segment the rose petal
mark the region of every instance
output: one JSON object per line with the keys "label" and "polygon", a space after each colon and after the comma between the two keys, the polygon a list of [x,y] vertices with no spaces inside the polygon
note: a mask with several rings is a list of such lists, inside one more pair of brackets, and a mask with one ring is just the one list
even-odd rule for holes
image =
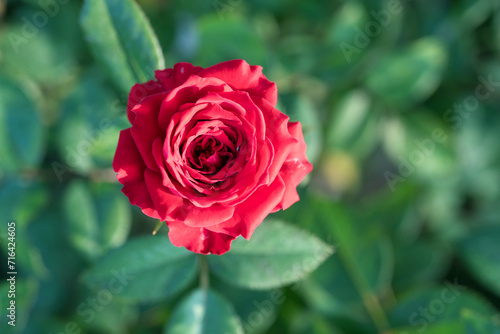
{"label": "rose petal", "polygon": [[198,101],[200,103],[205,102],[218,104],[223,110],[226,110],[236,114],[241,120],[246,122],[256,129],[255,134],[259,139],[264,139],[266,125],[263,113],[246,92],[236,91],[232,92],[209,93]]}
{"label": "rose petal", "polygon": [[140,207],[145,214],[151,217],[158,219],[159,217],[145,183],[144,178],[144,171],[146,167],[131,135],[130,128],[121,131],[115,156],[112,164],[114,171],[118,173],[117,178],[120,183],[123,184],[122,192],[128,197],[132,205],[136,205]]}
{"label": "rose petal", "polygon": [[253,98],[256,104],[262,111],[267,125],[266,130],[266,136],[273,145],[275,153],[271,164],[268,171],[270,180],[274,180],[291,150],[297,143],[297,139],[291,135],[288,129],[288,125],[289,117],[284,114],[275,108],[265,100],[261,98]]}
{"label": "rose petal", "polygon": [[286,159],[279,173],[280,177],[285,181],[286,189],[282,200],[276,209],[286,209],[299,200],[299,197],[296,188],[308,173],[312,171],[313,166],[308,161],[306,155],[306,145],[303,136],[302,128],[300,122],[294,122],[288,124],[289,131],[292,136],[298,140],[298,142],[295,147],[293,147],[289,155]]}
{"label": "rose petal", "polygon": [[158,173],[148,169],[146,169],[144,173],[144,177],[147,188],[150,195],[153,203],[159,215],[160,219],[164,221],[170,219],[170,214],[178,208],[183,206],[184,204],[183,198],[182,198],[171,193],[170,190],[162,185],[162,176]]}
{"label": "rose petal", "polygon": [[165,163],[162,152],[163,142],[161,138],[156,138],[152,146],[152,150],[154,158],[160,170],[162,178],[162,182],[163,186],[167,187],[171,192],[174,195],[180,196],[180,194],[175,190],[175,186],[173,184],[174,181],[168,172],[166,168]]}
{"label": "rose petal", "polygon": [[180,107],[184,104],[189,103],[193,103],[210,92],[218,92],[231,91],[231,88],[224,82],[216,78],[202,78],[196,75],[191,75],[182,85],[168,92],[161,106],[157,121],[160,128],[166,130],[170,122],[173,115],[178,112]]}
{"label": "rose petal", "polygon": [[190,76],[198,73],[202,68],[191,64],[186,62],[182,62],[174,65],[174,68],[172,69],[159,70],[155,71],[155,77],[158,81],[164,88],[167,91],[171,90],[183,84]]}
{"label": "rose petal", "polygon": [[[245,131],[246,135],[238,131],[232,131],[238,135],[236,143],[241,144],[244,136],[247,143],[241,145],[239,153],[232,164],[226,168],[221,169],[226,175],[232,175],[242,170],[243,164],[248,171],[237,176],[242,177],[247,176],[242,183],[255,183],[251,170],[256,163],[248,160],[255,151],[256,147],[252,144],[252,150],[245,151],[246,146],[250,144],[249,140],[254,140],[255,128],[243,118],[239,118],[234,113],[221,109],[217,104],[199,103],[174,114],[166,132],[165,142],[163,146],[163,152],[168,173],[178,182],[172,182],[176,192],[189,199],[198,207],[209,207],[216,203],[237,199],[238,195],[233,192],[221,192],[220,190],[231,185],[227,181],[218,188],[212,190],[208,189],[211,185],[202,185],[194,180],[197,173],[190,173],[190,169],[184,156],[185,151],[196,136],[200,136],[209,132],[208,127],[233,127],[237,130]],[[222,174],[218,174],[215,178],[222,176]],[[210,193],[210,196],[201,195]]]}
{"label": "rose petal", "polygon": [[215,204],[210,207],[204,208],[197,207],[193,203],[186,199],[173,194],[169,189],[163,186],[162,182],[162,178],[160,174],[146,169],[144,176],[148,190],[155,206],[162,220],[175,220],[182,221],[186,225],[196,227],[202,227],[220,223],[227,220],[233,216],[234,211],[234,207],[226,207],[219,204]]}
{"label": "rose petal", "polygon": [[144,99],[131,110],[136,115],[133,121],[131,131],[132,136],[142,157],[148,168],[155,171],[159,171],[158,165],[156,163],[152,153],[152,145],[155,139],[159,137],[163,138],[164,134],[159,128],[157,122],[158,112],[165,94],[165,93],[155,94]]}
{"label": "rose petal", "polygon": [[216,203],[209,207],[203,208],[197,207],[188,200],[184,200],[184,206],[180,206],[172,213],[171,218],[174,220],[178,220],[189,226],[196,227],[205,227],[223,222],[229,219],[233,216],[235,209],[234,207],[227,207]]}
{"label": "rose petal", "polygon": [[164,87],[154,80],[151,80],[147,82],[140,84],[136,84],[132,87],[128,98],[127,111],[127,115],[130,122],[132,124],[135,118],[135,114],[131,110],[145,98],[149,96],[157,94],[165,91]]}
{"label": "rose petal", "polygon": [[232,218],[220,224],[208,226],[205,227],[213,232],[224,233],[234,236],[242,235],[247,241],[251,236],[255,229],[264,219],[269,213],[273,212],[274,208],[278,205],[282,198],[285,190],[285,184],[279,175],[272,184],[268,186],[263,186],[258,189],[248,198],[243,202],[237,205],[234,215]]}
{"label": "rose petal", "polygon": [[262,66],[250,66],[245,60],[232,60],[230,61],[226,61],[204,69],[198,72],[198,76],[205,77],[212,77],[220,79],[236,90],[245,90],[251,95],[261,97],[265,99],[271,104],[275,106],[277,102],[277,89],[275,84],[267,79],[265,75],[262,74]]}
{"label": "rose petal", "polygon": [[228,251],[230,248],[231,243],[236,237],[225,234],[215,233],[202,227],[190,227],[185,225],[181,222],[175,221],[168,221],[167,224],[169,228],[169,233],[168,233],[171,243],[178,247],[185,247],[189,250],[197,253],[206,254],[215,254],[220,255]]}

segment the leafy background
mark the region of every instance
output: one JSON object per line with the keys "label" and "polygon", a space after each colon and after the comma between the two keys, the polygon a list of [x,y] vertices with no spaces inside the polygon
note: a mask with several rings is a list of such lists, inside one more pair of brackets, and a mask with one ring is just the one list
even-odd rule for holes
{"label": "leafy background", "polygon": [[[7,325],[7,269],[0,273],[1,333],[398,333],[500,333],[500,114],[500,3],[496,0],[347,1],[263,0],[170,1],[138,0],[139,7],[130,1],[2,0],[0,6],[0,177],[1,263],[7,264],[7,222],[16,221],[17,309],[16,328]],[[250,242],[237,240],[229,254],[204,260],[169,244],[163,227],[155,238],[150,235],[157,222],[145,216],[122,195],[110,166],[120,130],[128,127],[124,114],[128,91],[132,83],[149,79],[154,69],[185,60],[204,67],[236,57],[264,67],[265,74],[279,86],[279,108],[302,124],[314,170],[300,188],[301,200],[287,211],[271,215]],[[210,275],[198,281],[199,271],[208,265]],[[118,287],[110,285],[117,276],[123,278]],[[324,261],[333,246],[336,252]]]}

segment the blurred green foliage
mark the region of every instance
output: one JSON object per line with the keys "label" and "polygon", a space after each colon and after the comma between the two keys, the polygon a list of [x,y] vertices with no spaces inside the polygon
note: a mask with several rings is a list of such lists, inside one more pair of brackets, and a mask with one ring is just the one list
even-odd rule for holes
{"label": "blurred green foliage", "polygon": [[[0,286],[0,333],[189,333],[206,323],[205,332],[298,333],[500,333],[500,0],[357,0],[353,1],[293,0],[137,1],[143,12],[117,14],[130,2],[113,1],[107,16],[96,18],[92,11],[105,2],[62,0],[0,0],[0,201],[2,282]],[[337,251],[306,279],[281,289],[272,283],[257,290],[244,289],[263,276],[276,280],[272,274],[245,268],[231,277],[231,257],[209,258],[211,290],[195,290],[196,259],[172,247],[164,237],[143,237],[154,229],[155,221],[145,216],[122,195],[110,166],[120,131],[128,126],[125,109],[130,84],[150,78],[154,69],[185,60],[204,67],[236,57],[264,67],[264,73],[279,86],[279,109],[302,124],[313,171],[300,189],[301,201],[286,211],[271,215],[314,234]],[[17,310],[16,327],[7,325],[7,224],[16,221]],[[105,263],[129,263],[140,278],[110,299],[99,291],[113,279]],[[254,251],[234,242],[235,249],[251,259]],[[286,233],[300,236],[283,228],[284,249],[291,249]],[[270,264],[287,265],[267,253]],[[196,307],[204,316],[185,317]],[[156,252],[140,252],[144,243]],[[306,256],[311,249],[305,249],[296,256]],[[140,44],[145,53],[133,48]]]}

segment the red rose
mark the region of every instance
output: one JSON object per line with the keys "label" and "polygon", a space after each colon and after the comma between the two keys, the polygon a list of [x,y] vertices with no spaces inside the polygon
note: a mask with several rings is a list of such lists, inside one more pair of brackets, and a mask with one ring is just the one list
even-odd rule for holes
{"label": "red rose", "polygon": [[165,221],[169,227],[169,237],[172,243],[198,253],[222,254],[229,250],[232,240],[241,235],[248,240],[255,229],[269,213],[287,208],[299,199],[295,188],[312,168],[305,155],[306,148],[300,123],[290,123],[288,117],[275,108],[277,97],[276,85],[265,77],[260,66],[251,66],[243,60],[233,60],[203,69],[187,63],[178,63],[171,69],[156,71],[154,80],[132,87],[129,97],[127,113],[132,126],[121,132],[113,164],[119,182],[123,184],[123,193],[147,215]]}

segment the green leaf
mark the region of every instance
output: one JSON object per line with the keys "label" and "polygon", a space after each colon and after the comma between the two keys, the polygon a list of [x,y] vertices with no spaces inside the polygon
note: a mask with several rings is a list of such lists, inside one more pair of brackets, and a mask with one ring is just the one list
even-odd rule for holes
{"label": "green leaf", "polygon": [[291,34],[279,39],[277,46],[277,54],[279,57],[279,61],[283,68],[286,72],[295,74],[299,73],[308,74],[317,66],[317,59],[315,55],[320,53],[318,46],[318,40],[312,36],[304,33],[294,33],[296,34]]}
{"label": "green leaf", "polygon": [[424,182],[438,184],[444,180],[453,177],[457,168],[452,135],[447,126],[438,118],[426,111],[421,110],[417,112],[401,114],[386,121],[383,133],[383,139],[384,149],[395,165],[394,174],[400,178],[388,177],[388,171],[383,172],[387,185],[392,191],[408,178],[414,178]]}
{"label": "green leaf", "polygon": [[[39,213],[29,225],[26,235],[26,239],[30,240],[39,251],[47,270],[48,274],[40,279],[39,295],[35,302],[36,315],[46,317],[51,314],[54,314],[61,309],[61,301],[68,297],[74,290],[77,285],[77,276],[88,264],[73,249],[69,243],[64,232],[64,227],[65,217],[62,216],[61,204],[54,198],[49,202],[49,206]],[[62,198],[62,193],[58,191],[56,198]],[[24,241],[18,240],[20,246],[25,245]],[[19,251],[25,247],[17,247]],[[33,331],[26,331],[30,333]]]}
{"label": "green leaf", "polygon": [[0,182],[0,220],[5,222],[10,221],[15,221],[18,226],[25,228],[32,218],[36,216],[40,210],[48,201],[49,193],[46,184],[15,178],[17,179],[5,179]]}
{"label": "green leaf", "polygon": [[19,84],[19,83],[0,75],[0,177],[2,172],[16,172],[24,168],[34,168],[39,165],[43,157],[45,143],[44,142],[44,129],[39,110],[35,99],[33,90]]}
{"label": "green leaf", "polygon": [[359,90],[355,90],[346,95],[334,106],[328,128],[327,144],[330,149],[337,149],[351,153],[359,157],[364,157],[369,154],[378,142],[379,124],[379,117],[374,111],[372,107],[373,102],[366,92]]}
{"label": "green leaf", "polygon": [[406,105],[410,102],[418,102],[426,98],[433,93],[441,82],[444,69],[447,62],[447,52],[444,46],[439,40],[432,38],[424,38],[415,42],[406,50],[383,57],[373,70],[369,72],[366,78],[366,84],[369,89],[378,95],[383,99],[393,103]]}
{"label": "green leaf", "polygon": [[[95,312],[95,317],[89,322],[90,316],[89,311],[79,315],[81,315],[84,321],[83,325],[85,329],[84,331],[88,333],[98,333],[121,334],[126,333],[128,328],[138,322],[139,310],[138,305],[129,304],[117,298],[113,298],[106,305],[102,305],[103,309],[98,312]],[[86,301],[90,299],[96,298],[96,293],[85,288],[85,293],[79,295],[77,300]],[[78,305],[74,310],[74,311],[78,312]]]}
{"label": "green leaf", "polygon": [[368,306],[371,307],[372,317],[377,317],[378,321],[384,321],[380,306],[377,301],[390,287],[394,264],[392,248],[388,239],[383,235],[383,231],[375,224],[365,224],[353,219],[353,214],[339,204],[335,205],[328,201],[316,199],[310,206],[310,219],[321,225],[323,230],[322,235],[330,239],[337,247],[337,256],[330,258],[304,282],[301,288],[301,294],[312,308],[329,315],[351,318],[358,322],[363,322],[370,326],[370,318],[368,314]]}
{"label": "green leaf", "polygon": [[243,334],[241,324],[232,307],[228,302],[212,290],[204,290],[198,289],[193,292],[180,303],[174,311],[169,322],[165,328],[164,334],[189,334],[193,333],[202,334],[222,333],[227,334]]}
{"label": "green leaf", "polygon": [[199,43],[199,47],[194,61],[201,66],[210,66],[219,62],[234,59],[244,59],[251,65],[259,65],[263,66],[268,57],[263,42],[259,39],[251,25],[243,17],[230,15],[221,20],[219,16],[214,14],[204,16],[198,21]]}
{"label": "green leaf", "polygon": [[[478,109],[466,117],[459,114],[453,114],[454,127],[457,128],[456,145],[457,152],[460,152],[460,172],[463,176],[460,183],[465,185],[471,195],[474,194],[481,198],[482,203],[489,201],[496,204],[496,200],[500,197],[500,187],[496,186],[500,183],[500,175],[498,167],[494,163],[500,159],[500,153],[496,148],[498,145],[498,130],[500,127],[500,116],[491,109],[480,107]],[[492,66],[489,64],[482,70],[484,78],[488,78],[488,73],[493,73],[493,78],[500,78],[500,65]]]}
{"label": "green leaf", "polygon": [[365,197],[365,199],[355,212],[355,219],[366,222],[371,225],[378,225],[385,235],[387,235],[398,245],[405,245],[414,241],[420,235],[422,227],[422,222],[415,213],[414,214],[419,190],[413,183],[406,182],[401,184],[392,192],[389,188],[385,187]]}
{"label": "green leaf", "polygon": [[256,230],[249,242],[241,238],[234,241],[230,252],[222,256],[208,256],[208,262],[213,273],[223,280],[241,287],[256,289],[268,289],[283,286],[301,279],[314,270],[332,253],[333,249],[317,238],[292,226],[277,221],[265,220]]}
{"label": "green leaf", "polygon": [[[426,222],[425,225],[442,240],[445,240],[454,243],[464,236],[468,234],[468,229],[467,222],[464,221],[465,216],[462,212],[463,199],[461,195],[462,190],[459,184],[451,182],[448,185],[444,177],[440,180],[435,181],[437,186],[427,188],[423,197],[420,201],[419,206]],[[440,185],[439,181],[444,182]]]}
{"label": "green leaf", "polygon": [[[65,17],[67,13],[50,18],[45,26],[34,25],[33,17],[40,17],[43,11],[25,6],[20,6],[19,10],[14,11],[15,18],[10,18],[11,24],[4,26],[0,32],[0,50],[2,57],[0,68],[13,77],[20,78],[26,78],[44,86],[52,87],[64,84],[71,80],[77,70],[77,56],[71,53],[65,41],[61,41],[56,33],[60,34],[62,29],[55,28],[53,24],[61,17]],[[74,30],[72,26],[75,20],[71,20],[71,24],[67,23],[64,27],[66,31]],[[63,6],[67,8],[74,5],[69,3]],[[52,33],[49,28],[53,28]]]}
{"label": "green leaf", "polygon": [[494,16],[493,20],[493,24],[495,28],[494,31],[494,42],[498,49],[499,47],[500,49],[500,31],[499,26],[500,28],[500,12],[498,11],[497,11]]}
{"label": "green leaf", "polygon": [[[34,243],[28,235],[24,228],[16,228],[16,245],[22,245],[22,247],[16,248],[16,264],[24,271],[35,274],[36,276],[41,278],[45,278],[50,276],[49,272],[45,265],[45,260],[42,256],[39,249],[35,247]],[[8,239],[3,239],[0,244],[6,253],[8,249]]]}
{"label": "green leaf", "polygon": [[488,288],[498,296],[500,296],[500,264],[499,260],[500,230],[500,225],[493,225],[491,226],[486,226],[474,229],[464,238],[459,242],[458,247],[462,260],[466,264],[470,271],[479,281],[483,283],[484,287]]}
{"label": "green leaf", "polygon": [[[33,273],[39,277],[46,276],[48,273],[43,260],[38,249],[33,244],[27,235],[27,229],[32,220],[40,214],[40,210],[46,205],[49,199],[49,195],[48,190],[45,184],[19,179],[7,179],[0,183],[0,220],[6,222],[15,222],[16,228],[16,242],[24,246],[16,248],[16,264],[25,271]],[[6,237],[0,239],[0,243],[3,252],[8,253],[8,241]],[[4,234],[7,235],[7,229]]]}
{"label": "green leaf", "polygon": [[[49,276],[49,272],[45,266],[45,262],[38,248],[37,249],[26,231],[25,227],[16,224],[16,240],[15,238],[16,245],[22,245],[22,247],[16,247],[16,265],[24,272],[34,273],[36,276],[45,278]],[[8,238],[0,240],[0,244],[5,251],[7,256],[8,244]]]}
{"label": "green leaf", "polygon": [[399,327],[388,332],[388,334],[420,334],[425,332],[427,334],[451,334],[449,333],[458,334],[470,334],[465,332],[462,324],[455,322],[446,322],[444,323],[429,323],[427,327],[425,327],[425,331],[419,326]]}
{"label": "green leaf", "polygon": [[291,327],[290,334],[307,334],[311,333],[320,334],[342,334],[344,333],[332,325],[327,319],[316,314],[306,313],[300,308],[297,313],[293,318],[291,322]]}
{"label": "green leaf", "polygon": [[73,245],[89,259],[94,259],[103,254],[110,249],[119,246],[125,241],[129,231],[131,222],[130,209],[127,200],[122,196],[118,186],[102,184],[92,184],[92,190],[83,181],[73,181],[67,189],[64,198],[63,205],[67,220],[68,236]]}
{"label": "green leaf", "polygon": [[458,2],[458,5],[456,6],[454,16],[456,16],[455,20],[457,20],[460,26],[467,29],[472,29],[476,28],[489,18],[491,13],[495,13],[498,7],[498,3],[494,1],[484,0],[463,0]]}
{"label": "green leaf", "polygon": [[484,299],[471,291],[470,292],[466,286],[462,286],[456,279],[453,281],[446,281],[442,287],[426,288],[420,287],[400,299],[398,304],[391,312],[390,317],[392,325],[396,327],[400,327],[413,326],[421,332],[431,325],[444,323],[459,322],[461,318],[461,314],[464,310],[469,309],[486,316],[493,317],[497,311]]}
{"label": "green leaf", "polygon": [[93,197],[100,225],[101,232],[100,242],[103,249],[115,248],[121,245],[125,242],[130,230],[131,220],[130,204],[127,199],[123,195],[121,191],[121,185],[101,183],[97,184],[95,183],[91,185],[91,193]]}
{"label": "green leaf", "polygon": [[215,278],[210,281],[210,286],[228,300],[234,308],[241,320],[242,326],[245,333],[266,333],[276,320],[282,306],[286,302],[287,298],[284,289],[262,290],[251,290],[230,285],[223,281]]}
{"label": "green leaf", "polygon": [[326,221],[331,220],[330,227],[335,241],[339,246],[339,258],[356,287],[363,294],[372,293],[379,293],[385,290],[389,285],[391,280],[393,268],[393,257],[392,250],[388,241],[381,235],[376,235],[382,233],[375,227],[364,226],[358,222],[352,221],[352,215],[346,210],[339,206],[329,205],[322,207],[320,203],[321,213]]}
{"label": "green leaf", "polygon": [[68,187],[63,199],[63,207],[67,219],[69,239],[76,248],[88,257],[92,259],[100,255],[101,249],[98,239],[100,237],[99,232],[99,225],[97,217],[90,192],[86,185],[83,181],[74,181]]}
{"label": "green leaf", "polygon": [[500,326],[499,321],[500,319],[498,315],[491,317],[486,317],[482,314],[476,311],[465,309],[462,312],[462,322],[465,328],[466,334],[481,334],[485,333],[492,334],[500,334]]}
{"label": "green leaf", "polygon": [[365,44],[364,39],[362,45],[360,45],[359,30],[364,28],[368,20],[368,16],[363,4],[356,1],[347,2],[335,12],[328,25],[325,30],[326,32],[324,39],[325,49],[323,53],[316,53],[321,55],[318,61],[314,56],[316,66],[318,67],[319,75],[323,76],[341,84],[351,78],[369,50],[371,39]]}
{"label": "green leaf", "polygon": [[401,245],[395,253],[395,268],[393,282],[394,289],[401,291],[416,285],[431,282],[443,276],[448,268],[450,263],[450,255],[448,250],[438,243],[434,242],[429,242],[423,240],[410,245]]}
{"label": "green leaf", "polygon": [[153,78],[155,69],[164,69],[165,65],[161,48],[149,22],[140,8],[133,0],[86,0],[82,9],[80,20],[84,33],[96,59],[103,65],[117,86],[121,88],[124,92],[128,92],[133,85],[138,82],[144,82]]}
{"label": "green leaf", "polygon": [[66,171],[74,171],[85,175],[98,168],[110,168],[118,140],[119,132],[129,126],[124,109],[117,104],[118,99],[114,96],[98,71],[92,69],[85,74],[79,84],[64,102],[62,114],[58,127],[58,139],[57,143],[63,162],[53,162],[51,165],[59,180],[64,180]]}
{"label": "green leaf", "polygon": [[106,255],[93,267],[82,275],[83,282],[93,289],[108,289],[116,295],[133,302],[150,302],[162,300],[180,291],[191,283],[196,271],[196,258],[194,254],[183,248],[178,248],[172,245],[166,236],[162,235],[137,238],[112,251]]}

